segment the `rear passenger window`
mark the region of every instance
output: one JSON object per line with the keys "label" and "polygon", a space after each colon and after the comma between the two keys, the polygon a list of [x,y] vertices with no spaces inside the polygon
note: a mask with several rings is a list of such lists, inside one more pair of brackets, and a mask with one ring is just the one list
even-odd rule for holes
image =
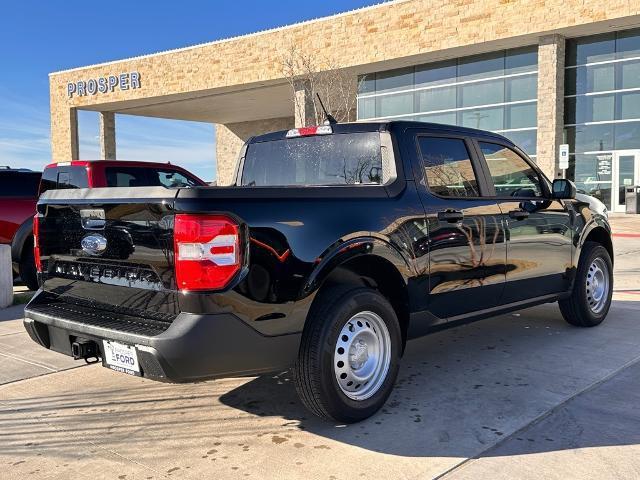
{"label": "rear passenger window", "polygon": [[480,196],[476,177],[469,152],[463,139],[420,136],[418,140],[421,158],[429,190],[436,195],[447,197],[476,197]]}
{"label": "rear passenger window", "polygon": [[9,172],[0,170],[0,197],[16,197],[33,198],[37,197],[38,186],[40,178],[40,173],[34,172]]}
{"label": "rear passenger window", "polygon": [[511,149],[502,145],[484,142],[478,142],[484,156],[495,187],[497,196],[526,197],[542,197],[542,191],[539,177],[537,173],[521,156]]}

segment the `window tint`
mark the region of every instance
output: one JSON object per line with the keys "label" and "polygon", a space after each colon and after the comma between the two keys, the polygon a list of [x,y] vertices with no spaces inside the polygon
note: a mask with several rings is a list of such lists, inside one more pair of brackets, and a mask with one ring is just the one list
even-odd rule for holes
{"label": "window tint", "polygon": [[33,198],[37,197],[39,182],[41,173],[35,172],[31,173],[25,172],[0,172],[0,197],[16,197]]}
{"label": "window tint", "polygon": [[441,196],[454,197],[478,197],[479,193],[477,182],[468,150],[464,141],[460,139],[433,137],[419,137],[418,142],[423,165],[429,189],[433,193]]}
{"label": "window tint", "polygon": [[47,190],[64,189],[87,188],[88,184],[86,168],[79,166],[67,166],[63,167],[54,167],[45,169],[40,187],[40,194]]}
{"label": "window tint", "polygon": [[537,197],[542,196],[542,192],[540,184],[540,178],[536,172],[523,158],[514,151],[507,147],[500,145],[491,143],[479,142],[481,150],[486,160],[495,188],[497,196],[528,197]]}
{"label": "window tint", "polygon": [[196,185],[196,182],[192,179],[176,171],[156,171],[160,184],[168,188],[187,187]]}
{"label": "window tint", "polygon": [[170,170],[159,170],[147,167],[126,167],[109,167],[105,169],[107,184],[110,187],[129,187],[152,186],[163,186],[168,188],[187,187],[197,185],[196,181],[179,172]]}
{"label": "window tint", "polygon": [[383,174],[380,133],[376,132],[322,135],[259,142],[249,144],[244,162],[241,185],[248,186],[337,185],[354,184],[383,184]]}
{"label": "window tint", "polygon": [[48,168],[43,171],[40,185],[40,189],[39,193],[41,194],[45,191],[48,190],[56,189],[57,180],[57,176],[58,170],[55,168]]}

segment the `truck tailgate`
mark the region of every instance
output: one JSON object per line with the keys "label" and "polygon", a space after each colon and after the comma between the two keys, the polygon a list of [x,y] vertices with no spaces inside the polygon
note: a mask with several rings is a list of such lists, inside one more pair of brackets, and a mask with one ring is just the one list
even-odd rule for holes
{"label": "truck tailgate", "polygon": [[56,299],[73,305],[80,311],[88,306],[138,317],[165,319],[169,320],[178,313],[173,265],[173,202],[178,190],[156,187],[110,188],[47,191],[38,202],[38,241],[42,265],[43,290]]}

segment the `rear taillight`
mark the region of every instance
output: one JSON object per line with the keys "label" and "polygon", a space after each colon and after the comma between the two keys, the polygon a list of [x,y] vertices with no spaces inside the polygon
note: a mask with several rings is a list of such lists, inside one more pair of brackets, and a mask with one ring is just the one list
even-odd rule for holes
{"label": "rear taillight", "polygon": [[208,215],[176,214],[174,225],[174,247],[176,280],[179,290],[213,290],[225,288],[241,267],[240,229],[238,224],[229,217],[221,215]]}
{"label": "rear taillight", "polygon": [[36,214],[33,219],[33,231],[34,239],[33,237],[34,245],[34,257],[36,268],[38,272],[42,272],[42,268],[40,252],[39,237],[39,216],[40,215]]}

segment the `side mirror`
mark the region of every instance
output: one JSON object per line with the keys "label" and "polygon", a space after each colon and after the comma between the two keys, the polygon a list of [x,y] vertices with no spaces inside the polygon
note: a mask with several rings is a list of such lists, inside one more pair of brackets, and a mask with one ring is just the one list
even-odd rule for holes
{"label": "side mirror", "polygon": [[554,179],[552,186],[552,199],[574,199],[576,195],[576,188],[575,184],[571,181],[566,179]]}

